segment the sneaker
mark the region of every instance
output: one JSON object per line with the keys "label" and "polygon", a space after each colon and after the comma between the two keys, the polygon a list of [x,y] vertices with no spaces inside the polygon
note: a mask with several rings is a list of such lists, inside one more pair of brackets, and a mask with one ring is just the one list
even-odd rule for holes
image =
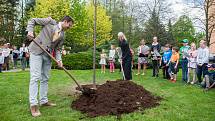
{"label": "sneaker", "polygon": [[172,79],[168,80],[171,82],[174,80]]}
{"label": "sneaker", "polygon": [[207,86],[204,90],[204,91],[208,91],[209,89]]}
{"label": "sneaker", "polygon": [[140,75],[140,73],[135,74],[138,75]]}
{"label": "sneaker", "polygon": [[194,83],[195,82],[191,82],[192,86]]}
{"label": "sneaker", "polygon": [[33,117],[37,117],[41,115],[41,114],[37,105],[33,106],[30,107],[31,114]]}
{"label": "sneaker", "polygon": [[145,73],[140,74],[143,75],[145,75]]}
{"label": "sneaker", "polygon": [[173,83],[176,83],[176,80],[172,80]]}
{"label": "sneaker", "polygon": [[41,104],[41,106],[45,106],[50,107],[56,106],[56,104],[55,103],[47,102],[48,103]]}

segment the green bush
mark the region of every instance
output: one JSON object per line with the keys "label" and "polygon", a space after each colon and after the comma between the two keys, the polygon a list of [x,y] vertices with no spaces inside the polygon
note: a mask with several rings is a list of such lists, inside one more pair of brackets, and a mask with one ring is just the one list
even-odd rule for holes
{"label": "green bush", "polygon": [[[89,51],[85,52],[82,52],[69,54],[65,56],[62,57],[63,63],[65,68],[71,70],[71,69],[74,70],[81,70],[92,69],[93,67],[93,53]],[[96,67],[99,67],[99,54],[97,51],[96,56]],[[52,67],[53,68],[58,68],[56,64],[56,63],[53,62]]]}

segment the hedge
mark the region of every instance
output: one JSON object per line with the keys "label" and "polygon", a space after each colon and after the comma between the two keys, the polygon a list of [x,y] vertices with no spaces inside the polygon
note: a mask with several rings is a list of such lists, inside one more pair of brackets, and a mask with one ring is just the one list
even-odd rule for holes
{"label": "hedge", "polygon": [[[80,53],[75,53],[69,54],[65,56],[62,57],[64,67],[67,69],[72,70],[70,69],[75,70],[81,70],[92,69],[93,67],[93,56],[92,52],[78,52]],[[96,53],[96,67],[100,66],[99,65],[99,53]],[[58,68],[56,63],[53,62],[52,64],[52,68]]]}
{"label": "hedge", "polygon": [[[87,52],[72,53],[62,57],[63,61],[64,67],[69,70],[83,70],[92,69],[93,67],[93,55],[92,51],[85,51]],[[100,53],[98,52],[96,52],[96,67],[97,69],[101,67],[99,64],[100,58]],[[134,67],[132,68],[137,68],[137,64],[138,56],[134,56]],[[117,59],[119,58],[116,58],[115,68],[116,66],[116,68],[120,68],[120,65]],[[58,67],[54,61],[52,64],[52,68],[53,68],[57,69]],[[151,65],[151,61],[148,65],[148,68],[152,68]],[[109,66],[105,66],[108,68],[109,68]],[[107,59],[107,63],[108,65],[108,61]]]}

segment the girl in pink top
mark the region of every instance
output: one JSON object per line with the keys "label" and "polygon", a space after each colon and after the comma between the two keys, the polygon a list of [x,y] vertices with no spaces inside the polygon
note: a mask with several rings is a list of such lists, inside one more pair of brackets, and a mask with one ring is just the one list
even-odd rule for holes
{"label": "girl in pink top", "polygon": [[[197,52],[195,43],[191,43],[191,49],[189,50],[188,51],[189,56],[188,61],[188,82],[186,83],[189,83],[194,84],[196,81],[196,74],[197,60]],[[192,83],[190,80],[191,75],[193,75]]]}

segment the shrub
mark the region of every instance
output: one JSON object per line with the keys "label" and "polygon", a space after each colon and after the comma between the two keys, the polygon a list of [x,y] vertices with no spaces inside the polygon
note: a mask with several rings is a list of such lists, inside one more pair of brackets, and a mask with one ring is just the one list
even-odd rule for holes
{"label": "shrub", "polygon": [[[93,67],[93,56],[92,52],[88,51],[86,52],[82,52],[69,54],[65,56],[62,57],[63,63],[65,68],[71,70],[71,69],[74,70],[81,70],[92,69]],[[100,66],[99,65],[99,53],[96,53],[96,67]],[[53,68],[58,68],[56,63],[53,62],[52,67]]]}

